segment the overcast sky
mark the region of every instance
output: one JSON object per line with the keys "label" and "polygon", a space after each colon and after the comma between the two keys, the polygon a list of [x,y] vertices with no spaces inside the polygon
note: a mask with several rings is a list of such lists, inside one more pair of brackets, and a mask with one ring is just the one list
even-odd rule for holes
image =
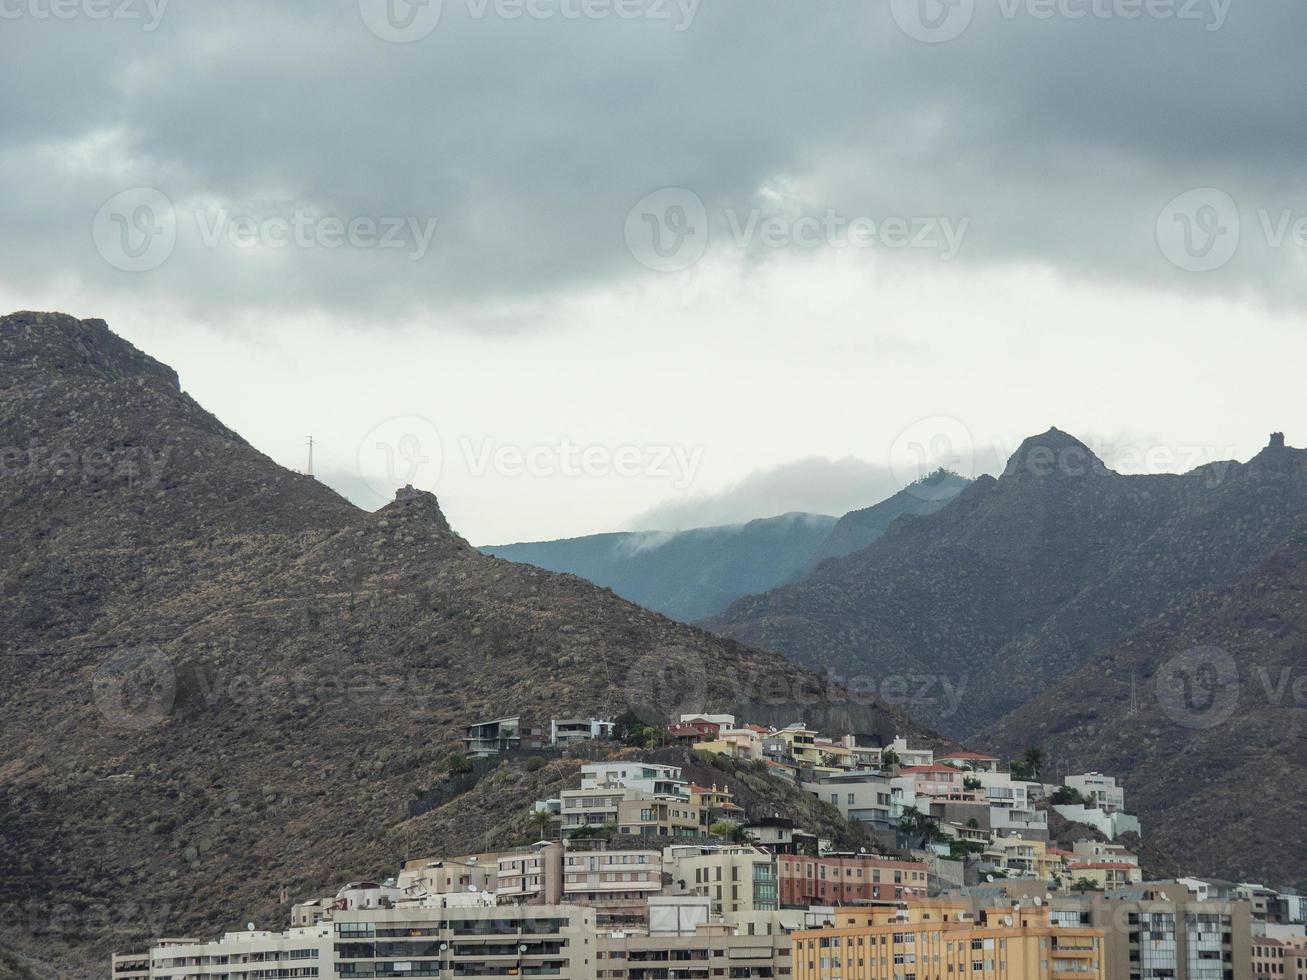
{"label": "overcast sky", "polygon": [[312,432],[319,476],[368,507],[405,481],[434,488],[453,523],[476,543],[736,521],[792,510],[832,513],[871,503],[940,462],[969,474],[996,468],[1022,437],[1057,425],[1092,443],[1116,469],[1157,471],[1256,453],[1274,428],[1307,443],[1303,371],[1307,358],[1306,7],[1298,0],[434,0],[0,0],[0,307],[103,316],[117,332],[178,369],[185,389],[280,463],[303,469]]}

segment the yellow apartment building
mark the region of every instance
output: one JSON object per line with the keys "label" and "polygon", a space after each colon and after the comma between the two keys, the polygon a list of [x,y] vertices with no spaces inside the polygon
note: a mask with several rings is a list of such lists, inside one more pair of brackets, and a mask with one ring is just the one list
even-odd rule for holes
{"label": "yellow apartment building", "polygon": [[880,908],[838,908],[831,927],[794,933],[792,964],[794,980],[1105,980],[1102,930],[1049,926],[1048,909],[994,908],[971,914],[965,902],[930,900]]}

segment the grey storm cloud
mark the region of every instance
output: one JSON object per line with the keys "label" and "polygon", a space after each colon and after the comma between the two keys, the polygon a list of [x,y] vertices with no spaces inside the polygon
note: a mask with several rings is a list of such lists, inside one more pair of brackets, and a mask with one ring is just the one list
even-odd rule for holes
{"label": "grey storm cloud", "polygon": [[[69,283],[173,304],[216,320],[244,308],[322,309],[378,317],[455,312],[492,300],[528,299],[652,273],[633,259],[625,234],[632,205],[659,188],[689,188],[703,204],[708,255],[756,255],[762,226],[741,239],[751,213],[782,220],[831,215],[838,230],[857,218],[902,219],[925,236],[928,221],[968,222],[954,262],[1040,264],[1077,277],[1248,293],[1297,302],[1307,238],[1301,174],[1305,134],[1307,6],[1292,0],[902,0],[432,0],[424,9],[400,0],[171,0],[0,0],[0,239],[0,277],[14,285]],[[375,18],[390,3],[393,24],[440,13],[428,34],[399,44],[382,38]],[[167,255],[103,255],[148,230]],[[965,18],[950,38],[911,36],[958,10]],[[172,224],[141,208],[140,187],[168,202]]]}

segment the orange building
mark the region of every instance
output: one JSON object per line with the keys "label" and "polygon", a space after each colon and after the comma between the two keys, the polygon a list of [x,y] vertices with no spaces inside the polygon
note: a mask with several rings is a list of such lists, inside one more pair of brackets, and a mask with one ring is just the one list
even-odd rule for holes
{"label": "orange building", "polygon": [[794,933],[792,962],[794,980],[1104,980],[1103,932],[1094,928],[1051,927],[1047,907],[983,909],[973,915],[965,903],[929,900],[909,902],[897,908],[837,908],[831,927]]}

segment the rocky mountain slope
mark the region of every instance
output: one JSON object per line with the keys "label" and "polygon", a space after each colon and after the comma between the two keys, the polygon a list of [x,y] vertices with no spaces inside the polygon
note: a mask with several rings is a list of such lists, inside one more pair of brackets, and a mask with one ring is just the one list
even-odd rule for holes
{"label": "rocky mountain slope", "polygon": [[1182,475],[1125,476],[1110,471],[1082,443],[1055,429],[1025,441],[998,479],[982,476],[932,516],[902,516],[874,544],[849,556],[824,562],[806,579],[760,596],[743,598],[705,625],[725,635],[784,653],[803,663],[832,667],[866,687],[895,691],[913,715],[956,737],[977,731],[1070,674],[1141,625],[1205,588],[1230,583],[1245,575],[1283,543],[1307,510],[1307,452],[1287,447],[1280,436],[1249,463],[1215,463]]}
{"label": "rocky mountain slope", "polygon": [[832,729],[931,738],[892,707],[838,691],[780,658],[660,617],[575,576],[553,574],[480,554],[448,526],[431,493],[404,492],[377,513],[362,512],[311,478],[285,471],[183,394],[176,374],[112,334],[102,321],[22,312],[0,319],[0,657],[0,861],[4,882],[0,945],[37,957],[63,976],[102,974],[108,952],[158,935],[203,934],[243,921],[276,922],[305,891],[394,864],[397,840],[410,855],[472,845],[484,830],[452,804],[413,822],[407,818],[407,799],[441,778],[439,763],[473,719],[521,713],[538,721],[565,714],[734,708],[762,721],[808,720]]}
{"label": "rocky mountain slope", "polygon": [[1142,817],[1145,841],[1174,856],[1179,874],[1202,874],[1307,887],[1307,838],[1299,816],[1303,786],[1307,784],[1307,528],[1300,526],[1277,551],[1231,585],[1198,593],[1121,641],[1070,676],[990,727],[977,742],[1010,753],[1032,743],[1043,747],[1049,767],[1064,771],[1100,770],[1124,776],[1128,808]]}
{"label": "rocky mountain slope", "polygon": [[811,560],[813,565],[829,558],[840,558],[867,547],[882,536],[894,520],[903,514],[922,515],[933,513],[946,505],[969,484],[967,479],[951,472],[939,470],[872,506],[849,512],[839,519]]}

